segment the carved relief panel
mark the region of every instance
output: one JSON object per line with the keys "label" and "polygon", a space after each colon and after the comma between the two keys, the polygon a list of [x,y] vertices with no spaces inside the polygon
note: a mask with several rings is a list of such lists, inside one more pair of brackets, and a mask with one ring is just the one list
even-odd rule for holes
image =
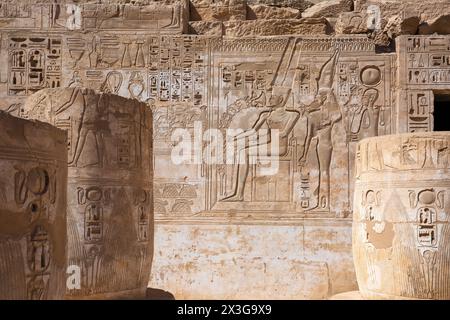
{"label": "carved relief panel", "polygon": [[[0,85],[8,94],[1,107],[17,115],[22,115],[23,98],[38,89],[55,86],[75,88],[84,87],[139,100],[150,105],[154,113],[154,162],[156,190],[155,195],[161,215],[190,215],[233,210],[251,212],[282,212],[299,216],[320,213],[332,216],[346,216],[349,212],[354,144],[362,138],[390,133],[392,128],[391,111],[392,56],[376,54],[373,42],[366,37],[221,39],[177,34],[176,27],[158,34],[145,23],[176,20],[170,5],[161,17],[155,17],[158,6],[107,5],[93,4],[79,5],[49,4],[41,6],[44,27],[52,30],[51,36],[39,34],[32,38],[25,34],[3,33],[0,57],[8,60],[8,71],[0,73]],[[283,134],[278,173],[273,175],[257,174],[273,158],[269,157],[247,167],[231,163],[213,164],[201,163],[174,165],[170,157],[175,143],[171,138],[177,129],[187,129],[193,139],[196,130],[218,129],[225,138],[227,129],[250,130],[259,118],[261,128],[267,130],[278,128]],[[118,131],[124,136],[119,158],[125,167],[134,159],[125,146],[128,139],[134,139],[125,122]],[[58,125],[71,132],[69,154],[75,162],[76,155],[74,119],[58,118]],[[23,43],[34,48],[36,39],[45,38],[46,48],[37,48],[34,58],[23,63],[23,56],[33,50],[14,43],[15,38],[24,39]],[[173,186],[180,192],[186,187],[195,190],[196,196],[167,195],[165,191]],[[284,106],[273,115],[271,103],[278,99],[286,99],[278,104]],[[43,66],[36,62],[30,67],[30,61],[39,61],[39,50],[43,51]],[[333,181],[343,182],[337,191],[332,190]],[[204,151],[209,145],[202,136],[200,144]],[[54,38],[61,41],[54,44],[59,56],[52,52]],[[272,145],[262,143],[267,149]],[[96,159],[97,164],[105,160]]]}
{"label": "carved relief panel", "polygon": [[12,30],[27,29],[51,31],[94,31],[113,30],[117,32],[131,31],[140,31],[146,33],[181,33],[186,24],[185,13],[187,2],[181,1],[175,4],[153,4],[143,5],[108,3],[77,3],[70,1],[53,1],[37,3],[30,0],[13,1],[3,0],[0,3],[0,21],[6,30]]}
{"label": "carved relief panel", "polygon": [[184,102],[199,106],[204,103],[205,91],[204,55],[205,45],[204,39],[188,36],[138,36],[129,34],[122,36],[110,34],[96,33],[95,35],[66,37],[64,50],[69,62],[65,65],[68,76],[65,80],[68,86],[86,86],[106,92],[113,93],[143,101],[153,100],[163,103],[175,103]]}
{"label": "carved relief panel", "polygon": [[67,156],[64,132],[43,123],[32,122],[17,118],[0,111],[0,126],[3,130],[0,134],[0,202],[0,281],[0,299],[27,299],[31,300],[62,299],[65,291],[66,267],[66,246],[67,242],[66,223]]}
{"label": "carved relief panel", "polygon": [[[374,53],[374,46],[364,37],[351,42],[346,39],[292,39],[246,41],[240,40],[225,40],[219,44],[213,44],[211,63],[213,67],[211,85],[214,91],[208,93],[213,104],[208,108],[209,128],[219,128],[226,137],[228,129],[241,129],[245,132],[257,128],[278,129],[286,136],[280,139],[277,174],[271,175],[258,175],[265,159],[244,165],[236,159],[231,163],[207,166],[208,185],[206,191],[207,205],[211,211],[235,211],[239,213],[257,212],[264,217],[264,212],[281,215],[308,216],[316,214],[346,216],[350,211],[351,181],[355,143],[363,138],[391,133],[391,85],[392,79],[391,56],[379,56]],[[286,99],[277,106],[272,104],[280,97]],[[270,150],[271,143],[264,143]],[[252,155],[244,154],[249,160]]]}
{"label": "carved relief panel", "polygon": [[68,292],[69,297],[97,296],[111,295],[120,296],[129,290],[140,294],[146,287],[153,254],[152,145],[151,135],[152,125],[152,117],[150,107],[138,101],[104,93],[96,93],[92,90],[76,88],[46,89],[31,96],[23,108],[22,116],[48,122],[66,131],[68,136],[67,142],[69,175],[68,184],[68,249],[69,264],[80,266],[82,273],[82,289]]}
{"label": "carved relief panel", "polygon": [[9,68],[8,73],[8,95],[13,96],[26,96],[44,88],[57,88],[61,86],[62,56],[62,39],[59,37],[48,37],[36,35],[27,37],[13,36],[9,37],[8,56],[9,56],[8,63]]}
{"label": "carved relief panel", "polygon": [[[199,106],[204,95],[201,62],[196,50],[197,43],[188,37],[172,45],[172,35],[180,35],[187,25],[186,17],[187,1],[171,4],[154,3],[149,5],[129,4],[79,4],[62,1],[39,3],[29,0],[13,1],[1,0],[0,5],[0,22],[2,26],[0,56],[0,61],[9,67],[0,69],[0,91],[5,98],[0,103],[0,108],[18,116],[25,96],[44,88],[91,86],[96,89],[142,100],[151,98],[166,101],[195,101]],[[172,47],[160,57],[159,49],[162,43],[162,48]],[[166,53],[171,57],[165,58]]]}
{"label": "carved relief panel", "polygon": [[364,297],[381,298],[404,297],[426,299],[448,299],[449,253],[447,240],[449,233],[449,218],[447,213],[449,184],[447,179],[443,179],[449,167],[449,136],[446,132],[420,133],[393,135],[365,140],[359,143],[356,164],[357,169],[355,193],[355,206],[353,230],[353,252],[359,285]]}

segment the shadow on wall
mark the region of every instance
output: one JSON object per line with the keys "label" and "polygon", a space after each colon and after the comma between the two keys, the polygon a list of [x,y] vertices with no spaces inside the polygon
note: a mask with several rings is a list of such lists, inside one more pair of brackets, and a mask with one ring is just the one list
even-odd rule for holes
{"label": "shadow on wall", "polygon": [[165,291],[161,289],[151,288],[147,288],[146,295],[146,300],[175,300],[175,298],[173,294],[167,291]]}

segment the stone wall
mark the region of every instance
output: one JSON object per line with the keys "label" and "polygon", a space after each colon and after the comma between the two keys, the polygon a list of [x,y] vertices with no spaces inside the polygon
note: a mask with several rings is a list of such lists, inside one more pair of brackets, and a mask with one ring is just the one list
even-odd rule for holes
{"label": "stone wall", "polygon": [[[173,292],[177,298],[323,298],[336,293],[356,288],[351,251],[352,181],[356,144],[361,138],[412,130],[419,119],[407,116],[403,91],[396,91],[399,85],[408,95],[420,90],[433,90],[435,84],[404,83],[407,78],[406,63],[412,59],[404,42],[416,41],[416,37],[399,39],[398,56],[391,44],[392,39],[403,33],[418,33],[414,18],[398,18],[399,8],[375,1],[384,12],[392,12],[393,21],[387,29],[389,17],[383,14],[379,28],[367,29],[367,23],[375,12],[368,12],[369,1],[328,1],[315,5],[303,0],[275,1],[175,1],[139,1],[135,4],[116,4],[124,1],[61,3],[48,4],[23,0],[18,2],[2,1],[0,9],[1,40],[0,57],[0,108],[16,115],[23,115],[22,105],[27,96],[44,88],[85,87],[146,102],[154,111],[154,155],[155,259],[149,286]],[[256,126],[268,129],[278,128],[284,133],[278,171],[275,175],[259,174],[265,163],[250,165],[200,162],[175,165],[171,158],[177,129],[188,129],[196,146],[211,151],[201,135],[210,128],[226,136],[226,128],[249,130]],[[448,37],[436,41],[445,47],[424,46],[423,51],[429,62],[434,53],[426,50],[448,50]],[[431,107],[420,126],[421,130],[432,130]],[[435,12],[419,18],[418,26],[438,17]],[[449,66],[427,66],[441,71]]]}

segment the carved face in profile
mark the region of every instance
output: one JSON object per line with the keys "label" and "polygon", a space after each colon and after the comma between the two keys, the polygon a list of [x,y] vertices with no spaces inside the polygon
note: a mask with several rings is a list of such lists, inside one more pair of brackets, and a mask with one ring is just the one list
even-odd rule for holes
{"label": "carved face in profile", "polygon": [[283,97],[278,95],[276,95],[273,93],[272,93],[269,98],[268,105],[269,107],[273,107],[274,108],[279,107],[282,103],[283,101]]}

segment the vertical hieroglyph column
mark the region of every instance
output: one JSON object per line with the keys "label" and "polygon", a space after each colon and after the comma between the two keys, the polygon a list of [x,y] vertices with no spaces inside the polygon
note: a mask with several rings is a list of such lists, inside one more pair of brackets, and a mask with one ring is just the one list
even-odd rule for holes
{"label": "vertical hieroglyph column", "polygon": [[81,287],[68,290],[68,297],[77,298],[103,298],[142,295],[147,286],[153,253],[152,148],[152,118],[150,108],[144,103],[110,94],[99,94],[87,89],[73,88],[75,89],[55,89],[43,90],[30,97],[24,108],[24,116],[46,121],[68,132],[68,169],[69,173],[68,186],[68,265],[78,266],[81,271]]}
{"label": "vertical hieroglyph column", "polygon": [[0,111],[0,299],[60,299],[64,297],[66,281],[66,246],[67,242],[66,223],[67,153],[65,132],[45,123],[20,119]]}
{"label": "vertical hieroglyph column", "polygon": [[366,298],[387,298],[450,299],[450,132],[431,132],[382,136],[363,140],[358,144],[356,164],[356,179],[354,199],[353,250],[358,283],[362,295]]}

